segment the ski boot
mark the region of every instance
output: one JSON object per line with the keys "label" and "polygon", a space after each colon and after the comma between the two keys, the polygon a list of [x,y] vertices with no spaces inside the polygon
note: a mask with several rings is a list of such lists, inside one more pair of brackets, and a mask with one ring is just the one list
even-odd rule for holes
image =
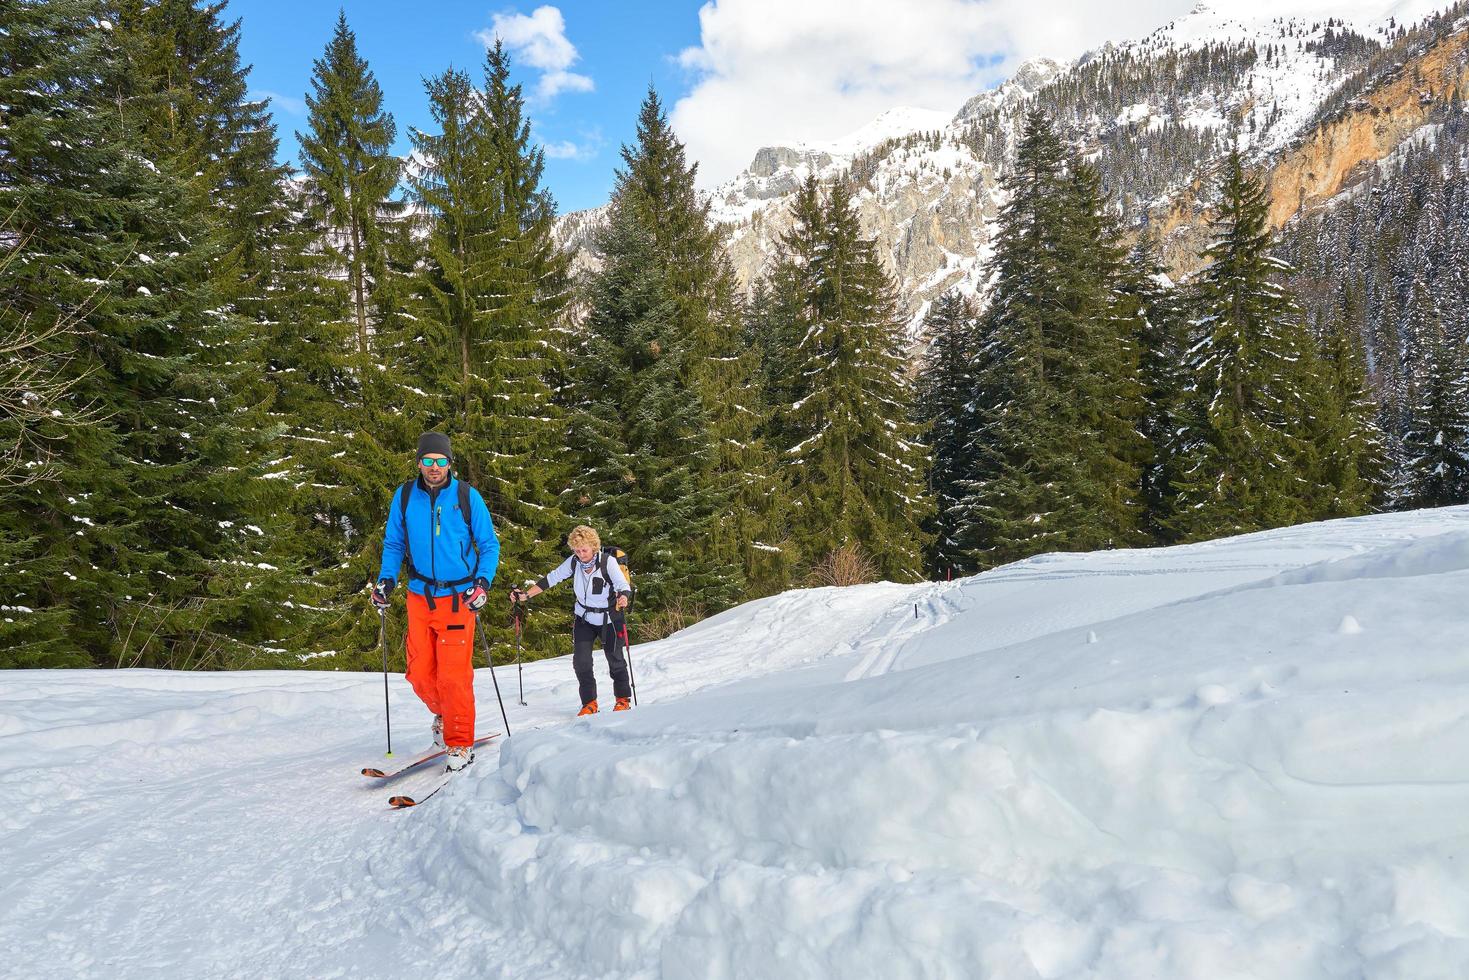
{"label": "ski boot", "polygon": [[632,706],[631,699],[628,697],[617,697],[613,711],[623,711],[630,710]]}
{"label": "ski boot", "polygon": [[598,703],[595,698],[583,705],[577,716],[578,717],[592,715],[598,713]]}
{"label": "ski boot", "polygon": [[448,749],[446,755],[446,768],[448,772],[458,772],[474,761],[474,753],[471,746],[456,746]]}
{"label": "ski boot", "polygon": [[442,715],[434,715],[431,731],[433,748],[437,750],[443,750],[447,747],[443,737],[443,720]]}

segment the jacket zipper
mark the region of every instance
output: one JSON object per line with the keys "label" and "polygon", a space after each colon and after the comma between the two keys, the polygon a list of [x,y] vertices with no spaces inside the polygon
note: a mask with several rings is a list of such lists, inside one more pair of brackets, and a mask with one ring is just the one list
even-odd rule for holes
{"label": "jacket zipper", "polygon": [[[428,587],[437,592],[437,581],[436,560],[437,540],[431,540],[431,577],[434,583]],[[433,516],[434,538],[438,537],[438,522],[437,517],[438,507],[437,500],[438,490],[430,490],[431,515]]]}

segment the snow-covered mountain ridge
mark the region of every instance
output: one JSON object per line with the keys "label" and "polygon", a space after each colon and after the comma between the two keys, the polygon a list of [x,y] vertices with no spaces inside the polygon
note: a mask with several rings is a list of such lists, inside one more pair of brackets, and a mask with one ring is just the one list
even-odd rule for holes
{"label": "snow-covered mountain ridge", "polygon": [[[1469,976],[1469,881],[1463,873],[1469,737],[1469,507],[1358,518],[1167,549],[1047,555],[955,582],[796,591],[745,605],[632,652],[642,705],[630,713],[573,719],[577,687],[566,658],[526,666],[524,708],[503,660],[499,676],[512,730],[425,807],[395,814],[384,806],[388,791],[421,793],[438,778],[428,772],[389,790],[356,774],[382,757],[382,676],[316,672],[11,671],[0,688],[0,940],[14,976],[346,976],[748,978],[993,976],[1026,980],[1347,980],[1445,980]],[[405,757],[426,743],[429,717],[397,674],[390,678],[395,748]],[[482,668],[476,682],[481,732],[500,728],[493,686]]]}
{"label": "snow-covered mountain ridge", "polygon": [[[1341,194],[1434,118],[1469,82],[1464,52],[1469,22],[1461,18],[1419,36],[1404,32],[1446,6],[1433,0],[1325,4],[1201,3],[1193,11],[1138,40],[1102,47],[1067,65],[1043,59],[1027,63],[999,88],[978,95],[942,125],[936,114],[897,109],[841,141],[760,148],[749,167],[711,192],[711,218],[730,227],[730,253],[742,281],[750,283],[765,269],[789,223],[786,202],[810,172],[827,181],[846,175],[859,184],[857,202],[866,230],[877,237],[915,323],[933,297],[953,286],[978,295],[994,220],[1003,201],[999,187],[1028,105],[1037,102],[1055,119],[1071,143],[1098,165],[1131,226],[1146,219],[1164,235],[1165,256],[1184,274],[1196,266],[1212,190],[1211,171],[1236,140],[1266,172],[1271,184],[1272,218],[1278,225]],[[582,237],[565,236],[583,248],[600,214],[583,212],[562,219]]]}

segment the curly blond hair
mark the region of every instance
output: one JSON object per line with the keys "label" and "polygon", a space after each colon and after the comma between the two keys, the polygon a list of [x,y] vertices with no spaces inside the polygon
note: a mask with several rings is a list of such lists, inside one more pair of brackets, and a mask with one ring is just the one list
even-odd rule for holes
{"label": "curly blond hair", "polygon": [[597,531],[588,525],[578,525],[568,534],[567,541],[568,547],[574,549],[584,546],[589,546],[595,550],[601,550],[601,540]]}

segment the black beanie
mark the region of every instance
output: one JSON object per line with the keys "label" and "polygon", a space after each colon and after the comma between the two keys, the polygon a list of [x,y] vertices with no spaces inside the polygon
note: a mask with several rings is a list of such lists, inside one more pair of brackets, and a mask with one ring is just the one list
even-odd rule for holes
{"label": "black beanie", "polygon": [[421,457],[428,454],[440,454],[452,460],[452,455],[449,438],[444,434],[436,432],[426,432],[419,436],[417,443],[417,455]]}

